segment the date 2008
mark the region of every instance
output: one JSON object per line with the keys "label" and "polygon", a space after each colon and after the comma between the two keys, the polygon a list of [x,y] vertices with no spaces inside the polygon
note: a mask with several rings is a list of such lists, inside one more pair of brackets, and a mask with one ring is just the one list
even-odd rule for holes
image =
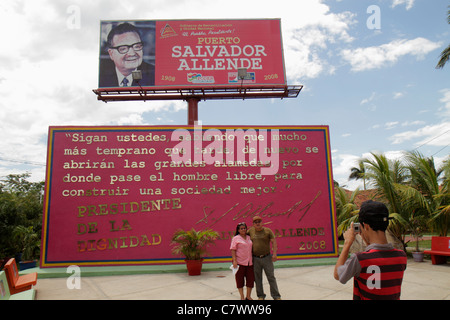
{"label": "date 2008", "polygon": [[326,241],[322,240],[323,241],[316,241],[300,242],[299,249],[299,250],[303,250],[320,249],[325,249],[326,247]]}
{"label": "date 2008", "polygon": [[278,74],[267,74],[269,75],[264,75],[264,80],[267,80],[278,79]]}

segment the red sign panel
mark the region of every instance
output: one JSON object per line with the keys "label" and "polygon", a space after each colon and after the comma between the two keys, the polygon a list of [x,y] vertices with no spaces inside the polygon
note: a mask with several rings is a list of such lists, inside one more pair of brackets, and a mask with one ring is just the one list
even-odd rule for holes
{"label": "red sign panel", "polygon": [[[263,20],[180,20],[158,21],[101,21],[101,30],[99,88],[128,86],[157,87],[186,87],[223,86],[248,84],[263,85],[282,85],[286,84],[281,35],[280,19],[267,19]],[[142,77],[139,82],[133,77],[132,72],[140,69]],[[245,73],[238,77],[238,69],[245,69]]]}
{"label": "red sign panel", "polygon": [[212,248],[209,261],[228,261],[231,254],[229,248],[237,223],[245,222],[250,226],[254,215],[262,216],[264,225],[274,231],[278,245],[278,259],[324,257],[337,256],[336,225],[328,126],[273,127],[50,127],[49,132],[47,172],[41,253],[41,267],[56,267],[73,265],[161,264],[182,262],[182,258],[171,255],[170,239],[177,229],[213,229],[221,235]]}

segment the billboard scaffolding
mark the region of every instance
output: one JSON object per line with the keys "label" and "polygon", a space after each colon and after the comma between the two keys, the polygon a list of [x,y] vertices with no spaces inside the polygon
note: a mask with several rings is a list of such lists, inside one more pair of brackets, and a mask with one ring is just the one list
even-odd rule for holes
{"label": "billboard scaffolding", "polygon": [[107,102],[111,101],[150,100],[188,100],[193,98],[200,100],[229,99],[275,98],[296,98],[302,89],[303,85],[269,85],[267,86],[223,86],[196,88],[189,87],[181,88],[164,87],[158,88],[146,88],[136,87],[108,89],[97,89],[93,91],[98,95],[98,99]]}

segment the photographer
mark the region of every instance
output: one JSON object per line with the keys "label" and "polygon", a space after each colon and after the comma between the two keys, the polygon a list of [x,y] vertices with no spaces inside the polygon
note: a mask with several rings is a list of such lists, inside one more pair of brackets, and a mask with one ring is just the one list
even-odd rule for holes
{"label": "photographer", "polygon": [[[334,278],[344,284],[353,277],[354,281],[353,300],[388,299],[396,300],[400,299],[402,280],[407,261],[406,255],[404,251],[396,249],[388,243],[385,232],[389,223],[389,213],[387,207],[382,203],[369,200],[362,204],[359,213],[359,230],[355,230],[356,224],[352,223],[350,228],[344,234],[344,245],[335,267],[334,272]],[[368,246],[364,252],[354,253],[348,258],[349,251],[357,233],[359,233]]]}

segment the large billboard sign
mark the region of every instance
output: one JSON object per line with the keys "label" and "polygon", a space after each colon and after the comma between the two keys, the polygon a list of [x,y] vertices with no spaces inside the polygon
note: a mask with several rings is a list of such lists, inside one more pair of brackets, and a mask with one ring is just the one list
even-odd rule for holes
{"label": "large billboard sign", "polygon": [[[250,85],[286,85],[281,33],[281,23],[279,19],[264,19],[262,20],[207,20],[101,21],[99,79],[99,88],[137,87],[196,87]],[[133,76],[133,71],[141,70],[139,82]],[[243,77],[238,76],[238,69],[245,69],[246,73]]]}
{"label": "large billboard sign", "polygon": [[178,229],[213,229],[220,234],[207,261],[229,261],[231,254],[229,247],[238,223],[245,222],[251,227],[254,215],[261,216],[266,227],[271,228],[277,238],[279,259],[329,257],[337,255],[336,223],[328,126],[220,127],[189,126],[185,127],[160,126],[114,127],[49,127],[48,153],[41,253],[41,267],[56,267],[72,265],[104,265],[181,263],[183,258],[172,255],[170,243],[173,233]]}

